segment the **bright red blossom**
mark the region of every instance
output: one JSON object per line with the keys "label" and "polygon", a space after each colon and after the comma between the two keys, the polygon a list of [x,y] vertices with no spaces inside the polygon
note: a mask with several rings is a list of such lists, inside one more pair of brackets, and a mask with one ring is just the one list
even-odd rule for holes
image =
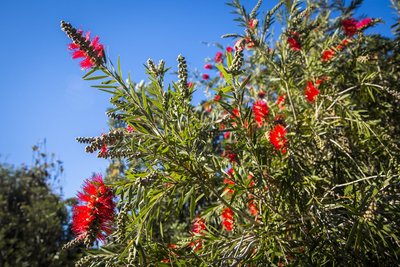
{"label": "bright red blossom", "polygon": [[196,235],[204,235],[204,232],[206,228],[205,221],[204,219],[198,216],[197,216],[193,219],[192,226],[192,233]]}
{"label": "bright red blossom", "polygon": [[222,63],[223,57],[223,56],[222,52],[217,52],[214,58],[214,61],[217,63]]}
{"label": "bright red blossom", "polygon": [[255,205],[253,200],[250,200],[249,202],[249,206],[248,206],[250,214],[254,215],[252,216],[257,216],[258,214],[258,209],[256,205]]}
{"label": "bright red blossom", "polygon": [[333,49],[327,49],[329,50],[324,50],[322,53],[321,59],[323,62],[327,62],[331,60],[334,56],[335,52]]}
{"label": "bright red blossom", "polygon": [[317,97],[320,92],[313,84],[311,81],[308,81],[305,90],[305,95],[308,101],[310,102],[314,102],[316,97]]}
{"label": "bright red blossom", "polygon": [[[74,43],[71,43],[68,48],[68,49],[73,51],[72,56],[73,59],[82,58],[84,59],[80,62],[81,69],[88,69],[93,67],[96,63],[96,59],[91,56],[81,49],[79,45]],[[95,53],[95,57],[102,58],[104,55],[104,49],[103,45],[99,43],[99,37],[95,36],[93,40],[90,42],[90,46],[94,49]],[[86,32],[86,42],[90,41],[90,32]],[[78,33],[83,34],[83,30],[79,30]]]}
{"label": "bright red blossom", "polygon": [[254,118],[259,128],[262,127],[264,121],[267,117],[268,113],[268,107],[266,101],[262,100],[259,100],[255,102],[252,108],[254,114]]}
{"label": "bright red blossom", "polygon": [[349,37],[351,37],[356,33],[357,29],[357,20],[356,20],[353,18],[348,18],[342,21],[342,27],[345,35]]}
{"label": "bright red blossom", "polygon": [[226,50],[229,54],[230,53],[233,51],[233,48],[229,46],[227,48],[226,46]]}
{"label": "bright red blossom", "polygon": [[292,32],[290,36],[287,39],[287,43],[288,41],[289,46],[293,51],[297,51],[301,50],[301,45],[299,41],[299,36],[297,32]]}
{"label": "bright red blossom", "polygon": [[110,187],[105,186],[101,175],[96,175],[86,181],[83,187],[83,191],[78,193],[77,198],[80,201],[81,205],[76,205],[73,207],[72,228],[73,232],[77,235],[77,239],[84,239],[89,235],[90,235],[97,239],[104,240],[107,235],[111,233],[111,226],[114,216],[115,205],[113,201],[113,194]]}
{"label": "bright red blossom", "polygon": [[234,215],[233,211],[229,208],[224,208],[221,214],[222,220],[222,224],[226,231],[231,231],[233,230],[234,220]]}
{"label": "bright red blossom", "polygon": [[281,152],[285,154],[286,152],[286,147],[288,140],[287,142],[286,135],[286,131],[285,127],[279,124],[276,124],[273,129],[270,133],[269,136],[269,140],[276,150],[280,150]]}
{"label": "bright red blossom", "polygon": [[359,31],[360,30],[368,26],[372,23],[372,19],[370,18],[366,18],[362,20],[358,22],[357,22],[356,27]]}
{"label": "bright red blossom", "polygon": [[208,64],[210,63],[206,64],[205,64],[204,68],[207,69],[212,69],[213,68],[212,64]]}
{"label": "bright red blossom", "polygon": [[211,77],[207,74],[203,74],[202,77],[204,80],[207,80]]}
{"label": "bright red blossom", "polygon": [[285,101],[286,97],[285,95],[280,95],[277,100],[277,104],[279,108],[279,110],[283,110],[284,108]]}

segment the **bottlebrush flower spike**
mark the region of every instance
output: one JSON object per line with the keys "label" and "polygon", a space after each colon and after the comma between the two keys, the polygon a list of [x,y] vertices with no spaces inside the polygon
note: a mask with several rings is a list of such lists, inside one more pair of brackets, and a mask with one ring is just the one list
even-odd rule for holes
{"label": "bottlebrush flower spike", "polygon": [[306,99],[310,102],[314,102],[315,100],[315,99],[320,92],[316,87],[315,89],[315,87],[311,81],[308,81],[305,89],[305,93]]}
{"label": "bottlebrush flower spike", "polygon": [[90,41],[90,33],[88,32],[83,36],[83,30],[78,30],[71,26],[71,24],[63,21],[61,21],[61,28],[73,42],[69,45],[68,49],[73,50],[72,57],[73,59],[80,58],[84,58],[80,63],[81,69],[88,69],[97,66],[101,65],[104,60],[104,48],[102,44],[100,44],[98,36],[94,37],[92,41]]}
{"label": "bottlebrush flower spike", "polygon": [[72,228],[77,237],[76,240],[82,240],[88,247],[97,239],[104,240],[112,231],[111,225],[114,218],[114,213],[115,205],[113,201],[113,194],[110,187],[107,187],[104,183],[101,175],[96,175],[89,179],[86,180],[83,187],[83,191],[77,194],[77,198],[81,205],[76,205],[73,207]]}
{"label": "bottlebrush flower spike", "polygon": [[322,52],[321,61],[325,62],[329,62],[334,56],[335,52],[333,49],[327,49],[329,50],[325,50]]}
{"label": "bottlebrush flower spike", "polygon": [[259,128],[262,127],[264,121],[267,117],[268,113],[268,108],[267,103],[263,100],[259,100],[255,102],[252,108],[254,114],[254,118]]}
{"label": "bottlebrush flower spike", "polygon": [[273,129],[270,133],[269,135],[269,139],[271,143],[275,148],[276,150],[280,150],[284,155],[286,152],[286,147],[288,140],[287,142],[286,135],[286,131],[285,127],[279,124],[276,124]]}
{"label": "bottlebrush flower spike", "polygon": [[192,233],[195,235],[204,235],[204,231],[206,230],[205,220],[202,218],[198,216],[197,216],[193,219],[192,226]]}
{"label": "bottlebrush flower spike", "polygon": [[208,64],[210,63],[206,64],[205,64],[204,68],[207,69],[211,70],[213,68],[212,64]]}
{"label": "bottlebrush flower spike", "polygon": [[342,27],[345,35],[349,37],[351,37],[356,33],[357,29],[357,20],[356,20],[353,18],[347,18],[342,21]]}
{"label": "bottlebrush flower spike", "polygon": [[233,211],[229,208],[224,208],[221,214],[222,220],[222,224],[226,231],[231,231],[233,230],[234,220],[234,215]]}
{"label": "bottlebrush flower spike", "polygon": [[287,43],[288,41],[289,46],[293,51],[297,51],[301,50],[301,45],[299,41],[299,34],[296,32],[292,32],[290,36],[287,39]]}
{"label": "bottlebrush flower spike", "polygon": [[214,58],[214,61],[217,63],[222,63],[223,57],[223,56],[222,52],[217,52]]}
{"label": "bottlebrush flower spike", "polygon": [[366,18],[356,23],[356,26],[357,30],[361,30],[365,28],[370,25],[373,21],[371,18]]}

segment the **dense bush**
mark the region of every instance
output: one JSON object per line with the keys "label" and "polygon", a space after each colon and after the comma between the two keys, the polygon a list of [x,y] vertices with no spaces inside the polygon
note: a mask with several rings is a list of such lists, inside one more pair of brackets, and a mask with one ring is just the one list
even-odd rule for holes
{"label": "dense bush", "polygon": [[[88,245],[104,234],[101,227],[111,221],[110,215],[105,219],[103,209],[111,209],[105,194],[112,188],[116,196],[118,211],[113,232],[100,250],[93,250],[77,264],[95,266],[267,266],[392,266],[397,264],[399,253],[399,147],[400,143],[399,110],[399,36],[390,39],[363,33],[366,29],[380,23],[379,19],[364,18],[359,20],[351,16],[362,1],[353,0],[347,7],[340,1],[283,1],[261,16],[259,12],[261,1],[248,13],[238,0],[231,3],[244,30],[244,34],[229,34],[224,37],[235,39],[233,48],[227,47],[206,63],[207,73],[189,75],[184,57],[178,56],[178,80],[169,85],[163,83],[167,69],[163,60],[157,65],[151,60],[147,61],[148,84],[137,84],[124,77],[119,62],[115,67],[106,56],[97,36],[93,39],[63,21],[61,27],[72,40],[73,57],[82,57],[81,68],[90,69],[83,79],[102,81],[96,87],[111,94],[112,109],[108,113],[117,125],[101,137],[78,138],[79,142],[88,144],[86,152],[98,152],[99,157],[112,158],[114,168],[110,168],[109,188],[98,180],[88,180],[85,184],[94,190],[80,194],[83,207],[87,207],[88,222],[74,243],[84,242]],[[215,95],[197,107],[190,104],[194,89],[205,89]],[[270,33],[276,19],[285,27],[278,37]],[[213,69],[217,71],[217,75],[210,74]]]}

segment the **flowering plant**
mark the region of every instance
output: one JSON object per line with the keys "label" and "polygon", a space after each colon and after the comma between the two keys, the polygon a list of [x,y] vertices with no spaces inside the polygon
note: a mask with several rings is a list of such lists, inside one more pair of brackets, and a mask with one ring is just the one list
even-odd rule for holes
{"label": "flowering plant", "polygon": [[[335,0],[329,9],[340,13],[336,18],[321,4],[308,4],[297,1],[281,1],[261,19],[258,15],[260,0],[250,13],[236,0],[231,3],[244,29],[244,34],[228,34],[235,39],[234,45],[218,52],[205,66],[206,71],[218,70],[219,75],[204,73],[199,81],[190,82],[185,57],[178,56],[178,81],[165,88],[164,77],[167,70],[163,60],[157,65],[149,58],[146,68],[150,80],[149,84],[137,84],[123,76],[119,61],[115,69],[95,37],[93,41],[68,23],[62,22],[62,27],[88,63],[80,66],[92,68],[83,79],[102,81],[95,87],[110,93],[113,107],[107,114],[120,125],[101,137],[77,138],[79,142],[88,144],[86,150],[117,162],[125,158],[122,170],[109,177],[112,189],[119,198],[115,230],[108,236],[106,245],[82,259],[79,263],[94,266],[101,263],[118,266],[237,266],[259,266],[362,265],[370,262],[387,265],[395,264],[399,255],[399,211],[395,204],[399,201],[399,129],[397,120],[399,94],[393,86],[399,80],[388,63],[398,60],[394,45],[377,56],[376,37],[365,35],[364,30],[378,23],[377,19],[357,20],[348,16],[360,4],[355,0],[347,7]],[[286,19],[284,32],[276,39],[276,45],[271,45],[269,32],[276,15]],[[214,92],[215,96],[196,107],[190,103],[195,87]],[[78,238],[93,230],[91,225],[78,222]],[[87,193],[79,198],[87,202]],[[86,186],[92,191],[93,185],[87,182]]]}

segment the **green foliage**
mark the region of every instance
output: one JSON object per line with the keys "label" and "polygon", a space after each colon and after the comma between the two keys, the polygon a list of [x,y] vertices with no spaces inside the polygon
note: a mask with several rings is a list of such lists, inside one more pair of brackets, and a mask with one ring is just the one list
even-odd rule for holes
{"label": "green foliage", "polygon": [[61,162],[55,162],[42,152],[35,145],[34,150],[34,165],[30,167],[26,166],[15,167],[4,164],[0,164],[0,266],[72,266],[78,254],[75,250],[60,252],[61,246],[72,238],[68,228],[68,214],[65,204],[58,195],[53,192],[52,187],[57,182],[59,173],[62,169]]}
{"label": "green foliage", "polygon": [[[150,59],[146,66],[150,83],[139,86],[124,78],[120,65],[115,69],[111,63],[98,66],[85,75],[84,79],[101,81],[96,87],[111,94],[112,118],[119,120],[118,138],[107,144],[107,155],[112,158],[124,158],[126,162],[117,164],[111,183],[118,198],[120,212],[116,221],[117,228],[107,244],[98,251],[92,251],[83,261],[90,266],[231,266],[389,266],[396,265],[400,257],[399,228],[399,158],[400,146],[398,73],[399,57],[397,41],[379,36],[368,36],[362,32],[380,21],[375,19],[351,36],[344,34],[341,23],[363,2],[355,0],[346,7],[342,1],[283,1],[267,13],[259,23],[255,21],[261,5],[260,0],[249,15],[238,0],[231,3],[239,17],[235,19],[245,28],[244,33],[224,36],[236,38],[237,50],[233,55],[227,51],[224,61],[214,64],[223,76],[186,86],[187,72],[183,59],[179,56],[178,81],[164,87],[164,62],[157,67]],[[197,108],[189,102],[195,87],[203,87],[219,96],[219,100],[209,99]],[[268,34],[276,16],[286,27],[281,35],[274,39]],[[285,132],[283,142],[278,144],[271,139],[278,124]],[[260,122],[256,103],[268,104],[268,115],[264,112]],[[306,96],[311,85],[320,91],[313,97]],[[199,231],[199,220],[203,220],[205,229]],[[285,95],[284,104],[277,102]],[[94,141],[87,139],[91,147]],[[242,50],[246,50],[244,60]]]}

